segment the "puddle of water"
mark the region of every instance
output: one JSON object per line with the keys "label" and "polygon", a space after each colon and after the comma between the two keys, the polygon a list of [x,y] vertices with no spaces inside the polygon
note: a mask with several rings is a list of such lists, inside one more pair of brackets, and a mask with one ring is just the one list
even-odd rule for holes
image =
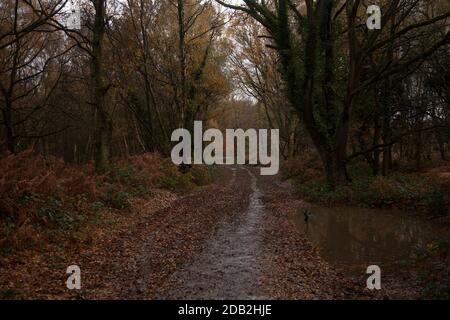
{"label": "puddle of water", "polygon": [[311,216],[306,220],[303,210],[295,216],[294,221],[301,233],[306,234],[310,241],[319,248],[322,257],[333,266],[345,273],[352,275],[363,275],[369,265],[379,265],[383,271],[393,272],[400,266],[406,268],[417,247],[424,246],[440,236],[440,231],[428,221],[412,216],[400,211],[357,208],[351,207],[344,207],[330,208],[315,206],[311,208]]}

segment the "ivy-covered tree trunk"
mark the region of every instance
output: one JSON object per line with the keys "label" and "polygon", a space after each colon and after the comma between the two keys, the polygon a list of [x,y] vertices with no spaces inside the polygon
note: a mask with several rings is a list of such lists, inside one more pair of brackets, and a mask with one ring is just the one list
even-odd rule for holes
{"label": "ivy-covered tree trunk", "polygon": [[303,58],[296,53],[295,44],[290,36],[287,19],[287,9],[279,8],[280,24],[278,35],[275,39],[279,48],[287,48],[283,50],[279,49],[280,59],[283,66],[283,71],[290,101],[295,108],[314,144],[321,158],[328,187],[333,188],[347,180],[346,169],[347,146],[350,121],[350,110],[353,102],[351,98],[346,99],[343,105],[339,106],[333,89],[335,82],[335,45],[332,27],[332,18],[333,0],[322,1],[317,15],[309,16],[305,22],[302,37],[305,41]]}

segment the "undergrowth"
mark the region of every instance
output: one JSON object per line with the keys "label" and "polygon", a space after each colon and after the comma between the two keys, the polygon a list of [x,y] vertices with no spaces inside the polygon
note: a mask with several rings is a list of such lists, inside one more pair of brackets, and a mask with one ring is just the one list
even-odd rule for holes
{"label": "undergrowth", "polygon": [[421,174],[413,173],[394,173],[388,176],[373,176],[368,169],[360,165],[349,167],[349,173],[351,178],[351,182],[338,186],[333,190],[327,187],[326,183],[317,169],[315,169],[313,174],[306,175],[296,174],[294,179],[295,189],[298,196],[308,201],[328,205],[344,204],[377,208],[385,208],[394,207],[409,210],[419,210],[428,212],[434,215],[445,215],[449,213],[448,211],[450,199],[450,185],[438,183],[434,180]]}
{"label": "undergrowth", "polygon": [[424,294],[426,298],[449,300],[450,298],[450,236],[445,237],[447,238],[440,239],[428,245],[424,248],[419,249],[415,261],[416,267],[419,271],[419,280],[424,287]]}
{"label": "undergrowth", "polygon": [[31,149],[16,155],[9,154],[0,158],[0,255],[8,254],[15,250],[35,246],[42,240],[56,241],[69,238],[77,234],[78,230],[88,223],[100,224],[104,210],[115,211],[121,215],[133,210],[133,199],[140,198],[153,197],[156,188],[166,189],[180,194],[187,192],[196,186],[210,184],[214,177],[213,169],[195,165],[188,173],[183,173],[168,160],[157,154],[145,154],[122,159],[116,159],[108,172],[101,175],[94,174],[94,165],[90,163],[83,166],[72,166],[57,158],[34,155]]}

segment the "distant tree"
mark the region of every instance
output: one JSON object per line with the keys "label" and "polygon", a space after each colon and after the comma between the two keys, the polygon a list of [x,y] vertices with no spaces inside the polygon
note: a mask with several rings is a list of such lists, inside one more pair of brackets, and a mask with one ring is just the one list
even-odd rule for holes
{"label": "distant tree", "polygon": [[[39,2],[20,0],[1,2],[0,7],[0,104],[2,119],[1,123],[4,128],[7,150],[13,153],[17,152],[17,140],[31,138],[35,139],[61,131],[65,128],[57,129],[53,128],[50,132],[45,131],[44,123],[38,123],[39,117],[48,105],[49,99],[57,85],[62,72],[61,58],[72,48],[60,46],[60,36],[51,33],[46,23],[60,12],[66,1],[61,0]],[[33,121],[34,132],[28,132],[30,128],[26,126]]]}

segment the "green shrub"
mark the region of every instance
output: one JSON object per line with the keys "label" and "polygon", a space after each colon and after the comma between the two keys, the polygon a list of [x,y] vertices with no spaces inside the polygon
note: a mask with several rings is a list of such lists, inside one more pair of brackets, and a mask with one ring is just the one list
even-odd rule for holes
{"label": "green shrub", "polygon": [[436,214],[444,214],[448,213],[448,199],[445,192],[444,192],[422,176],[418,175],[395,174],[387,177],[366,175],[356,176],[353,171],[353,178],[352,182],[345,185],[338,186],[335,190],[329,190],[323,180],[312,180],[305,182],[297,179],[296,188],[298,196],[308,201],[330,205],[335,204],[350,204],[371,207],[389,207],[393,205],[400,207],[419,207],[424,208]]}
{"label": "green shrub", "polygon": [[91,204],[91,206],[92,210],[96,213],[101,211],[105,206],[103,202],[97,201],[99,202],[95,202]]}
{"label": "green shrub", "polygon": [[442,299],[446,300],[450,299],[450,258],[449,254],[450,250],[450,235],[448,237],[438,240],[418,250],[415,262],[416,262],[416,266],[419,270],[419,280],[424,286],[425,291],[424,292],[426,298],[435,299]]}
{"label": "green shrub", "polygon": [[315,180],[304,183],[297,183],[297,195],[309,201],[326,204],[332,204],[342,202],[346,202],[350,199],[351,195],[351,189],[347,186],[339,186],[334,190],[330,190],[326,185],[325,181],[321,180]]}
{"label": "green shrub", "polygon": [[115,185],[110,185],[106,193],[105,193],[103,197],[103,201],[107,206],[111,208],[120,210],[125,209],[130,209],[131,207],[130,198],[129,193],[120,189]]}
{"label": "green shrub", "polygon": [[446,195],[443,191],[436,187],[427,195],[426,202],[429,211],[434,214],[439,215],[444,215],[448,214],[448,206],[447,202]]}
{"label": "green shrub", "polygon": [[16,293],[13,289],[7,288],[8,289],[4,289],[0,290],[0,300],[8,300],[15,299],[16,295]]}
{"label": "green shrub", "polygon": [[192,188],[192,176],[190,173],[182,174],[180,173],[176,175],[165,175],[161,176],[158,180],[158,185],[159,187],[167,189],[177,193],[184,193],[188,191]]}
{"label": "green shrub", "polygon": [[208,169],[211,167],[207,166],[193,166],[190,172],[192,176],[192,182],[198,186],[202,186],[210,184],[212,181],[212,172]]}
{"label": "green shrub", "polygon": [[128,165],[123,167],[117,166],[113,166],[111,170],[111,176],[114,182],[115,181],[125,181],[133,179],[135,176],[137,171],[134,167],[133,165]]}
{"label": "green shrub", "polygon": [[158,187],[170,190],[177,193],[181,194],[186,192],[192,189],[193,185],[193,177],[191,172],[182,173],[171,161],[166,161],[161,164],[160,169],[160,176],[156,179],[156,183]]}
{"label": "green shrub", "polygon": [[82,218],[81,216],[68,212],[63,208],[63,204],[61,200],[53,197],[50,197],[47,201],[45,206],[40,207],[38,210],[38,214],[41,220],[49,222],[59,228],[66,230],[72,230],[81,222]]}
{"label": "green shrub", "polygon": [[136,197],[141,197],[151,195],[153,194],[151,189],[146,186],[142,184],[134,184],[133,186],[132,184],[131,191],[132,195]]}

